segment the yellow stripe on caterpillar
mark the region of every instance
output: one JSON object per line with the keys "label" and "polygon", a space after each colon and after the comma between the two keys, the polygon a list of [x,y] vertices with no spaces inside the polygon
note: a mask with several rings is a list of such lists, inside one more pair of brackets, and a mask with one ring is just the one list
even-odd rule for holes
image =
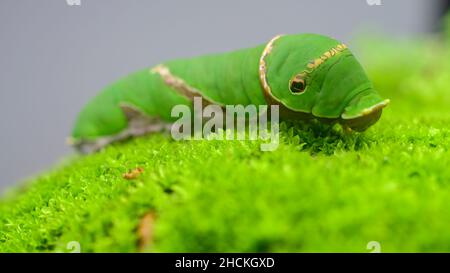
{"label": "yellow stripe on caterpillar", "polygon": [[310,73],[315,69],[317,68],[326,61],[330,58],[338,54],[348,48],[347,47],[345,44],[340,44],[335,47],[327,51],[319,57],[316,59],[311,61],[307,64],[307,68],[311,69],[310,70],[306,72]]}

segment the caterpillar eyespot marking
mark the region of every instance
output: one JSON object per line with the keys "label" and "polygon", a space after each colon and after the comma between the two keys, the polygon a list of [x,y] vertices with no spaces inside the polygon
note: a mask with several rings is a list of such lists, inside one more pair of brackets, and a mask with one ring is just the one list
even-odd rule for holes
{"label": "caterpillar eyespot marking", "polygon": [[300,94],[304,92],[306,88],[306,81],[302,75],[296,75],[290,82],[289,87],[291,92],[295,94]]}

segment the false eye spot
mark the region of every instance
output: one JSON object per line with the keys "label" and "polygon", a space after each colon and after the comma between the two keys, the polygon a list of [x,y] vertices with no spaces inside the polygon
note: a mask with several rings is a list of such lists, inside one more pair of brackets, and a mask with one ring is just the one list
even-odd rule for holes
{"label": "false eye spot", "polygon": [[298,94],[303,93],[306,87],[306,83],[304,79],[299,78],[295,78],[291,81],[290,86],[290,91],[295,94]]}

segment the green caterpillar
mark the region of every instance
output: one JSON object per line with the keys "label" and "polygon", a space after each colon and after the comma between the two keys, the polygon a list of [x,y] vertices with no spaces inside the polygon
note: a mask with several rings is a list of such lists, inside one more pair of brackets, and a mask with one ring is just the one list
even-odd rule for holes
{"label": "green caterpillar", "polygon": [[344,44],[325,36],[314,34],[289,35],[276,36],[266,44],[229,53],[203,56],[195,58],[170,61],[151,68],[147,68],[136,72],[109,86],[85,106],[79,115],[74,127],[71,139],[71,143],[82,151],[86,152],[98,149],[114,141],[164,129],[176,120],[171,115],[171,107],[182,104],[192,106],[193,97],[200,96],[209,104],[226,105],[279,105],[281,118],[294,119],[308,119],[315,118],[324,122],[339,122],[344,128],[363,131],[380,119],[382,109],[390,102],[381,98],[374,89],[360,64]]}

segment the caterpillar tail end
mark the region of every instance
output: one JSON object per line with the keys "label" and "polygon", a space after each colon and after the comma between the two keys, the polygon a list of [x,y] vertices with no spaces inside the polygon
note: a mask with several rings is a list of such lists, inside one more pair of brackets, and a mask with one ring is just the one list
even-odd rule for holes
{"label": "caterpillar tail end", "polygon": [[151,133],[166,131],[170,131],[171,123],[162,121],[160,118],[147,116],[144,112],[132,105],[121,103],[120,107],[127,120],[127,126],[120,130],[120,131],[113,134],[96,136],[95,138],[91,137],[86,137],[76,138],[72,136],[66,139],[66,143],[74,148],[79,152],[83,154],[87,154],[99,151],[106,146],[112,143],[123,141],[132,137],[136,137]]}
{"label": "caterpillar tail end", "polygon": [[66,138],[66,145],[73,147],[76,151],[82,154],[89,154],[98,151],[108,144],[111,142],[106,139],[102,138],[94,140],[90,140],[86,141],[86,140],[75,139],[75,138],[70,136]]}

